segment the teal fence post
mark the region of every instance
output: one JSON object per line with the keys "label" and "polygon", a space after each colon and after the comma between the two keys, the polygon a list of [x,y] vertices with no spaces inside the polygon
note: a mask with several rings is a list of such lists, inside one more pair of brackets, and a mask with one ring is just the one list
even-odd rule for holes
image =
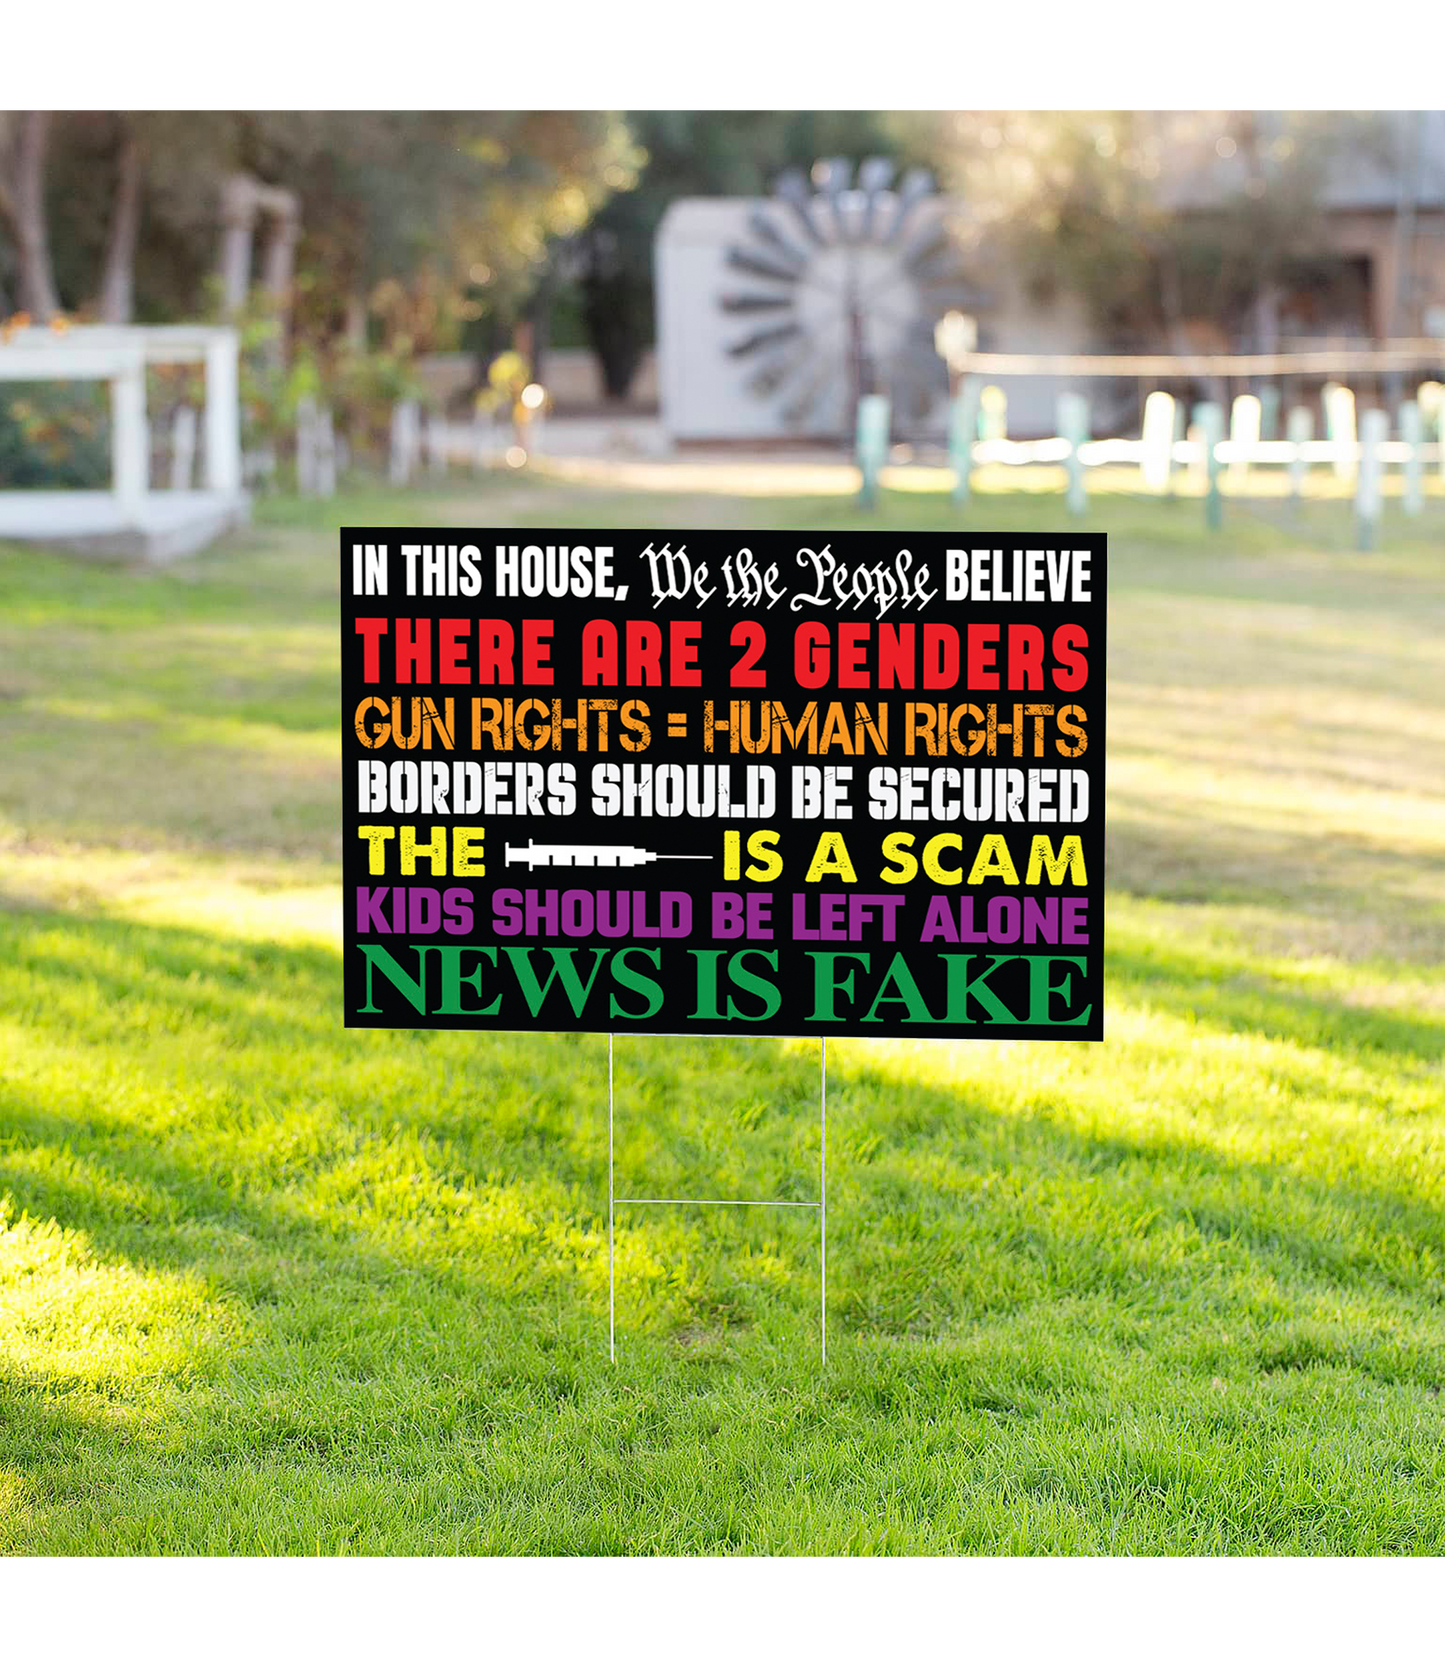
{"label": "teal fence post", "polygon": [[[1181,398],[1175,401],[1175,418],[1174,441],[1176,446],[1188,439],[1189,409],[1186,400]],[[1171,469],[1168,495],[1173,496],[1173,477],[1174,454],[1171,448]]]}
{"label": "teal fence post", "polygon": [[1419,405],[1414,401],[1406,401],[1401,406],[1399,416],[1400,435],[1408,450],[1404,466],[1403,505],[1405,514],[1412,517],[1420,515],[1423,505],[1423,420]]}
{"label": "teal fence post", "polygon": [[878,496],[880,471],[887,458],[890,420],[890,401],[885,395],[864,395],[858,401],[857,416],[856,460],[861,473],[860,506],[866,509],[875,508]]}
{"label": "teal fence post", "polygon": [[1219,482],[1220,465],[1216,450],[1224,435],[1224,414],[1221,406],[1213,402],[1202,402],[1194,407],[1193,420],[1198,431],[1203,449],[1207,484],[1205,500],[1206,524],[1210,529],[1218,529],[1222,524],[1222,500]]}
{"label": "teal fence post", "polygon": [[1302,496],[1308,469],[1308,463],[1303,453],[1302,447],[1313,440],[1314,420],[1312,411],[1305,407],[1294,407],[1289,413],[1287,419],[1287,439],[1295,448],[1288,465],[1288,474],[1291,500],[1298,503]]}
{"label": "teal fence post", "polygon": [[983,441],[1007,438],[1007,396],[1005,390],[997,385],[991,384],[982,389],[979,396],[978,437]]}
{"label": "teal fence post", "polygon": [[1281,403],[1280,389],[1273,383],[1264,385],[1258,396],[1261,408],[1260,413],[1259,436],[1261,440],[1272,442],[1278,437],[1278,420]]}
{"label": "teal fence post", "polygon": [[1088,402],[1084,395],[1066,390],[1056,397],[1056,419],[1061,437],[1068,441],[1070,450],[1066,463],[1067,477],[1066,502],[1070,514],[1083,515],[1087,504],[1087,494],[1080,448],[1088,439]]}
{"label": "teal fence post", "polygon": [[965,504],[970,496],[974,445],[976,437],[982,381],[977,375],[967,375],[951,407],[948,438],[949,461],[954,473],[952,499],[955,504]]}
{"label": "teal fence post", "polygon": [[1360,452],[1355,501],[1357,548],[1363,551],[1373,550],[1376,546],[1381,509],[1381,494],[1383,465],[1380,448],[1388,433],[1388,420],[1384,411],[1373,409],[1365,412],[1360,424]]}

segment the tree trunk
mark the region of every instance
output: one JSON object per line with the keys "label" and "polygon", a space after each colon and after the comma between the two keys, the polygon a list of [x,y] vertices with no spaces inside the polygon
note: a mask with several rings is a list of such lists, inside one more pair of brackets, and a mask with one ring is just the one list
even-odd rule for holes
{"label": "tree trunk", "polygon": [[134,307],[134,271],[140,218],[143,175],[143,154],[139,138],[130,130],[123,130],[118,153],[115,192],[108,231],[97,316],[105,323],[126,324],[132,321]]}
{"label": "tree trunk", "polygon": [[13,197],[20,308],[38,322],[49,321],[59,310],[48,244],[44,194],[49,112],[23,112],[19,117]]}
{"label": "tree trunk", "polygon": [[1164,250],[1155,264],[1159,280],[1159,302],[1165,325],[1166,339],[1170,352],[1177,355],[1188,351],[1184,328],[1184,309],[1181,278],[1176,257],[1172,250]]}
{"label": "tree trunk", "polygon": [[641,316],[642,293],[624,275],[616,278],[589,278],[584,281],[583,317],[591,345],[601,367],[606,399],[618,402],[626,399],[645,351],[646,335]]}
{"label": "tree trunk", "polygon": [[554,254],[541,274],[528,309],[528,319],[532,326],[531,377],[534,382],[544,383],[546,362],[550,347],[552,317],[560,275],[558,257]]}

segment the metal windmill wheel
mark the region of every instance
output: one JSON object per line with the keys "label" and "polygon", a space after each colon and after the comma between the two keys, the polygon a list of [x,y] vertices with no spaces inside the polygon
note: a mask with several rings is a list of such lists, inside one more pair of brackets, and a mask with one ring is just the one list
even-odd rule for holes
{"label": "metal windmill wheel", "polygon": [[811,183],[801,170],[790,170],[777,179],[772,200],[748,214],[749,241],[728,245],[725,262],[741,283],[719,297],[719,307],[743,328],[726,350],[743,367],[748,389],[758,397],[775,401],[787,426],[806,431],[847,430],[861,394],[889,394],[897,419],[917,422],[946,390],[946,374],[933,343],[936,320],[952,307],[978,305],[943,224],[943,204],[926,169],[909,170],[894,189],[892,165],[880,157],[863,161],[854,183],[849,162],[835,158],[814,164]]}

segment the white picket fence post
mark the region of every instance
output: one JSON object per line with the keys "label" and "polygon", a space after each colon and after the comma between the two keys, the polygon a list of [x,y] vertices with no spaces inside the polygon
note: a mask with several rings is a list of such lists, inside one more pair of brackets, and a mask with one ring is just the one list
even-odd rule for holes
{"label": "white picket fence post", "polygon": [[316,494],[317,474],[317,406],[315,398],[308,394],[297,399],[295,446],[297,491],[302,496],[312,496]]}
{"label": "white picket fence post", "polygon": [[1356,468],[1355,449],[1357,442],[1355,394],[1348,388],[1333,382],[1325,384],[1323,397],[1327,439],[1337,447],[1332,463],[1335,477],[1342,480],[1350,478]]}
{"label": "white picket fence post", "polygon": [[1302,496],[1308,469],[1308,461],[1302,448],[1312,442],[1314,431],[1314,419],[1312,411],[1306,407],[1295,407],[1290,410],[1287,420],[1287,438],[1295,449],[1288,463],[1288,474],[1291,498],[1297,502]]}
{"label": "white picket fence post", "polygon": [[445,423],[441,415],[435,411],[427,414],[425,429],[425,452],[428,469],[433,476],[439,476],[445,473],[447,461]]}
{"label": "white picket fence post", "polygon": [[171,426],[170,489],[176,491],[188,491],[192,488],[198,436],[198,418],[196,410],[188,405],[181,405],[175,411]]}
{"label": "white picket fence post", "polygon": [[1403,496],[1403,508],[1407,516],[1415,517],[1421,513],[1423,505],[1423,421],[1419,405],[1414,401],[1406,401],[1401,405],[1399,417],[1400,437],[1409,449],[1404,465]]}
{"label": "white picket fence post", "polygon": [[138,355],[111,379],[111,440],[112,492],[117,500],[129,510],[138,510],[149,488],[150,442],[146,405],[145,366]]}
{"label": "white picket fence post", "polygon": [[397,401],[392,412],[390,431],[388,479],[392,486],[406,486],[410,483],[416,467],[420,435],[420,413],[418,403],[412,399]]}
{"label": "white picket fence post", "polygon": [[1146,490],[1168,494],[1172,477],[1174,440],[1176,423],[1176,403],[1171,395],[1161,389],[1148,394],[1143,414],[1141,467]]}
{"label": "white picket fence post", "polygon": [[337,483],[337,443],[332,412],[329,408],[322,408],[316,417],[314,447],[315,489],[317,496],[328,499],[335,496]]}
{"label": "white picket fence post", "polygon": [[1224,414],[1221,406],[1213,402],[1202,402],[1194,408],[1194,422],[1199,438],[1206,483],[1205,499],[1206,523],[1211,529],[1217,529],[1222,523],[1222,502],[1219,481],[1220,464],[1217,450],[1224,433]]}
{"label": "white picket fence post", "polygon": [[473,461],[476,468],[484,469],[490,466],[496,454],[496,420],[493,414],[479,408],[474,412],[472,426]]}
{"label": "white picket fence post", "polygon": [[1072,391],[1063,391],[1057,396],[1056,419],[1061,438],[1068,442],[1070,449],[1066,462],[1067,479],[1066,500],[1069,513],[1083,515],[1087,504],[1087,494],[1080,448],[1088,441],[1088,401],[1082,394]]}
{"label": "white picket fence post", "polygon": [[1372,550],[1376,545],[1381,509],[1383,464],[1379,448],[1388,436],[1388,418],[1383,410],[1373,409],[1364,413],[1361,425],[1359,464],[1355,500],[1357,547],[1362,550]]}
{"label": "white picket fence post", "polygon": [[[1252,394],[1241,394],[1234,400],[1231,411],[1229,438],[1232,444],[1241,447],[1252,447],[1260,441],[1262,409],[1260,400]],[[1236,456],[1229,466],[1229,477],[1232,485],[1237,491],[1246,485],[1249,472],[1248,456]]]}

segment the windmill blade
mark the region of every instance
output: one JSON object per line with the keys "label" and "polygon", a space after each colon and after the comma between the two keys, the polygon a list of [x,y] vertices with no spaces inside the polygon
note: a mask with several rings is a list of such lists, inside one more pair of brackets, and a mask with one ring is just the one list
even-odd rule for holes
{"label": "windmill blade", "polygon": [[801,224],[810,241],[816,245],[822,245],[824,240],[813,218],[812,195],[806,178],[800,169],[789,169],[779,176],[774,187],[774,195],[791,209]]}
{"label": "windmill blade", "polygon": [[813,183],[817,189],[826,195],[834,196],[850,187],[852,180],[852,168],[846,158],[835,157],[818,160],[812,171]]}
{"label": "windmill blade", "polygon": [[887,189],[894,176],[894,165],[885,158],[875,156],[865,159],[860,165],[858,175],[858,187],[871,195],[876,195]]}
{"label": "windmill blade", "polygon": [[793,269],[773,263],[747,250],[731,244],[726,251],[725,259],[728,266],[751,275],[792,286],[799,282],[799,275]]}
{"label": "windmill blade", "polygon": [[752,314],[790,309],[796,304],[792,295],[752,293],[726,293],[719,297],[718,306],[723,312],[731,314]]}
{"label": "windmill blade", "polygon": [[793,348],[793,352],[781,352],[759,365],[745,383],[748,393],[761,400],[769,398],[792,379],[812,357],[812,348],[805,345],[801,348]]}
{"label": "windmill blade", "polygon": [[787,358],[779,358],[763,366],[749,377],[745,385],[748,392],[754,397],[760,399],[770,399],[786,381],[796,367]]}
{"label": "windmill blade", "polygon": [[913,168],[905,174],[897,192],[892,213],[886,225],[880,227],[879,234],[880,240],[891,241],[900,236],[909,217],[915,207],[933,194],[934,186],[933,177],[927,169]]}
{"label": "windmill blade", "polygon": [[900,260],[904,267],[911,270],[941,255],[954,253],[954,246],[946,231],[936,222],[923,227],[903,248],[900,255]]}
{"label": "windmill blade", "polygon": [[841,374],[841,367],[834,361],[824,361],[814,373],[780,408],[780,414],[789,425],[798,425],[818,407],[824,396],[831,393]]}
{"label": "windmill blade", "polygon": [[764,328],[728,346],[726,350],[731,358],[745,358],[762,349],[799,336],[803,333],[801,325],[794,320],[785,323]]}
{"label": "windmill blade", "polygon": [[884,158],[874,157],[863,160],[859,168],[858,183],[865,199],[859,240],[866,241],[872,234],[879,203],[891,182],[894,174],[893,164]]}
{"label": "windmill blade", "polygon": [[748,382],[748,389],[761,397],[787,398],[791,405],[804,395],[811,386],[843,362],[811,328],[803,328],[802,332],[790,342],[768,348],[773,357],[765,356]]}
{"label": "windmill blade", "polygon": [[779,414],[789,423],[795,422],[816,401],[820,386],[836,373],[839,362],[835,355],[825,350],[811,332],[804,331],[787,346],[774,346],[748,380],[747,387],[756,397],[787,400]]}
{"label": "windmill blade", "polygon": [[[739,366],[739,383],[755,396],[768,399],[782,422],[808,430],[835,428],[859,377],[895,391],[899,410],[924,415],[947,388],[947,374],[933,344],[934,323],[948,305],[972,306],[979,292],[971,285],[928,170],[910,169],[895,186],[895,167],[884,158],[871,157],[856,166],[837,156],[819,159],[810,173],[792,167],[778,178],[769,201],[748,206],[744,236],[724,251],[731,282],[719,287],[717,310],[740,329],[725,351]],[[877,254],[841,276],[817,256],[819,250],[861,245]],[[799,312],[799,302],[814,295],[828,304]],[[856,320],[862,317],[862,340],[856,340]]]}
{"label": "windmill blade", "polygon": [[850,241],[843,205],[843,197],[852,184],[852,167],[845,158],[832,158],[819,161],[813,168],[813,180],[818,190],[828,203],[839,241],[844,242]]}
{"label": "windmill blade", "polygon": [[770,255],[776,256],[800,270],[806,265],[808,258],[806,252],[789,240],[764,210],[755,208],[748,215],[748,226],[767,248]]}
{"label": "windmill blade", "polygon": [[746,383],[748,390],[757,397],[764,398],[774,395],[811,362],[814,356],[814,344],[806,336],[801,343],[796,343],[790,348],[777,348],[771,358],[766,358],[754,368]]}

